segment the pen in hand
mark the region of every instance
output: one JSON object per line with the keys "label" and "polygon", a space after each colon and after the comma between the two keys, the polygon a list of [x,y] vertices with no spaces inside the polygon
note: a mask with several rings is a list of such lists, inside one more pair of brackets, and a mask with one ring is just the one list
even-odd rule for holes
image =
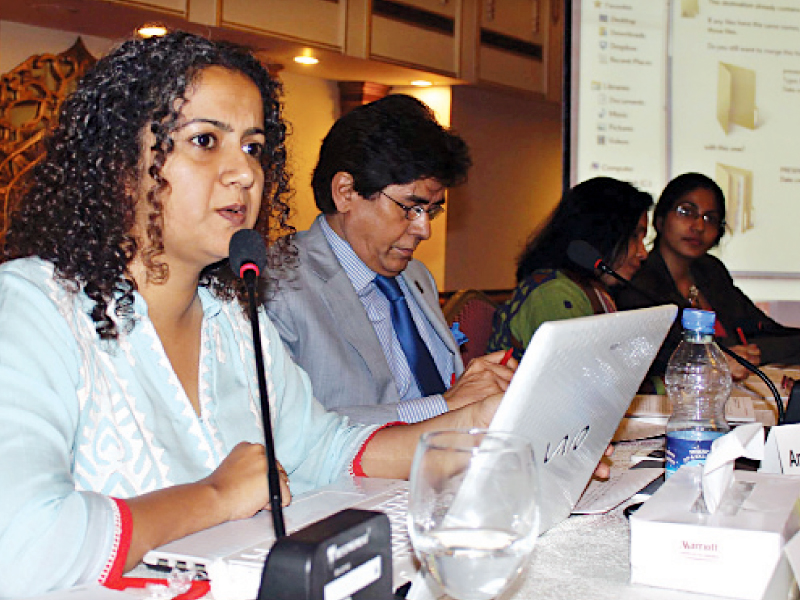
{"label": "pen in hand", "polygon": [[741,327],[737,327],[736,331],[742,344],[747,347],[748,343],[748,342]]}
{"label": "pen in hand", "polygon": [[505,353],[501,360],[499,364],[502,365],[506,365],[510,358],[512,357],[513,353],[513,349],[509,348]]}

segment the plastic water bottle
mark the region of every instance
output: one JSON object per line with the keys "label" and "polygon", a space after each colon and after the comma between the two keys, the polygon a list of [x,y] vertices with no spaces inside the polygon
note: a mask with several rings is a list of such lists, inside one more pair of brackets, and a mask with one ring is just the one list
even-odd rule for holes
{"label": "plastic water bottle", "polygon": [[731,390],[731,374],[726,359],[713,339],[715,312],[684,308],[682,322],[684,328],[683,339],[670,358],[665,377],[666,390],[672,405],[672,414],[667,423],[666,434],[666,477],[670,477],[677,469],[684,465],[702,464],[710,450],[713,440],[728,432],[730,428],[725,418],[724,409]]}

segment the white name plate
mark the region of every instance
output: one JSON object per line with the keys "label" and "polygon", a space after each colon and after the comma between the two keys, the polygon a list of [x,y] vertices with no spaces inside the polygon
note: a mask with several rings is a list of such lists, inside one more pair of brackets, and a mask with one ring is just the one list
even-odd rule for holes
{"label": "white name plate", "polygon": [[772,426],[764,448],[764,454],[759,471],[769,473],[780,473],[792,475],[800,475],[800,424]]}

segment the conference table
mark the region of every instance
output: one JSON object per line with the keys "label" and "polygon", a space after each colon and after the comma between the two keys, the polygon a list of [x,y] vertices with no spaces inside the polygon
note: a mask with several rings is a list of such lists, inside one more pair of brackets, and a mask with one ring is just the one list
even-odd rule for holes
{"label": "conference table", "polygon": [[[631,503],[630,499],[607,513],[596,515],[574,515],[554,527],[539,538],[530,561],[520,578],[499,600],[711,600],[719,597],[639,585],[630,583],[630,526],[623,510]],[[631,467],[633,453],[663,447],[664,425],[651,420],[626,417],[617,433],[616,451],[611,459],[612,479]],[[750,390],[740,387],[734,390],[733,396],[745,394],[752,399],[756,420],[768,426],[776,423],[777,410],[765,387],[759,388],[758,382],[748,382]],[[139,566],[131,575],[136,576],[152,576],[148,569]],[[771,374],[779,378],[781,372]]]}
{"label": "conference table", "polygon": [[[629,522],[623,511],[629,501],[607,513],[599,515],[573,515],[540,537],[529,565],[518,582],[501,600],[704,600],[717,597],[639,585],[630,584],[630,533]],[[619,442],[612,463],[612,472],[629,468],[631,455],[640,449],[663,447],[663,439],[656,438],[637,442]]]}
{"label": "conference table", "polygon": [[[671,600],[703,600],[722,597],[630,584],[630,529],[628,520],[623,511],[632,502],[628,501],[607,513],[599,515],[574,515],[540,537],[528,568],[518,582],[501,600]],[[663,433],[653,421],[626,417],[617,434],[618,441],[612,461],[612,478],[621,471],[630,468],[632,455],[640,450],[663,447],[663,437],[647,437],[653,434]],[[751,399],[755,420],[766,426],[776,425],[777,411],[774,399],[766,385],[752,375],[744,383],[734,386],[731,397]],[[763,369],[779,389],[783,374],[800,379],[800,370],[796,367],[768,367]]]}

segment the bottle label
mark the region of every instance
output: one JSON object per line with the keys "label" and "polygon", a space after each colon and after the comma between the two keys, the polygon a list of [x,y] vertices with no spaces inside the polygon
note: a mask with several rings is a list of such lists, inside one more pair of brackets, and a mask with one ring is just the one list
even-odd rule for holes
{"label": "bottle label", "polygon": [[710,450],[714,439],[722,436],[724,432],[714,431],[702,431],[684,430],[667,433],[665,471],[665,477],[668,478],[684,465],[700,465],[704,462]]}

